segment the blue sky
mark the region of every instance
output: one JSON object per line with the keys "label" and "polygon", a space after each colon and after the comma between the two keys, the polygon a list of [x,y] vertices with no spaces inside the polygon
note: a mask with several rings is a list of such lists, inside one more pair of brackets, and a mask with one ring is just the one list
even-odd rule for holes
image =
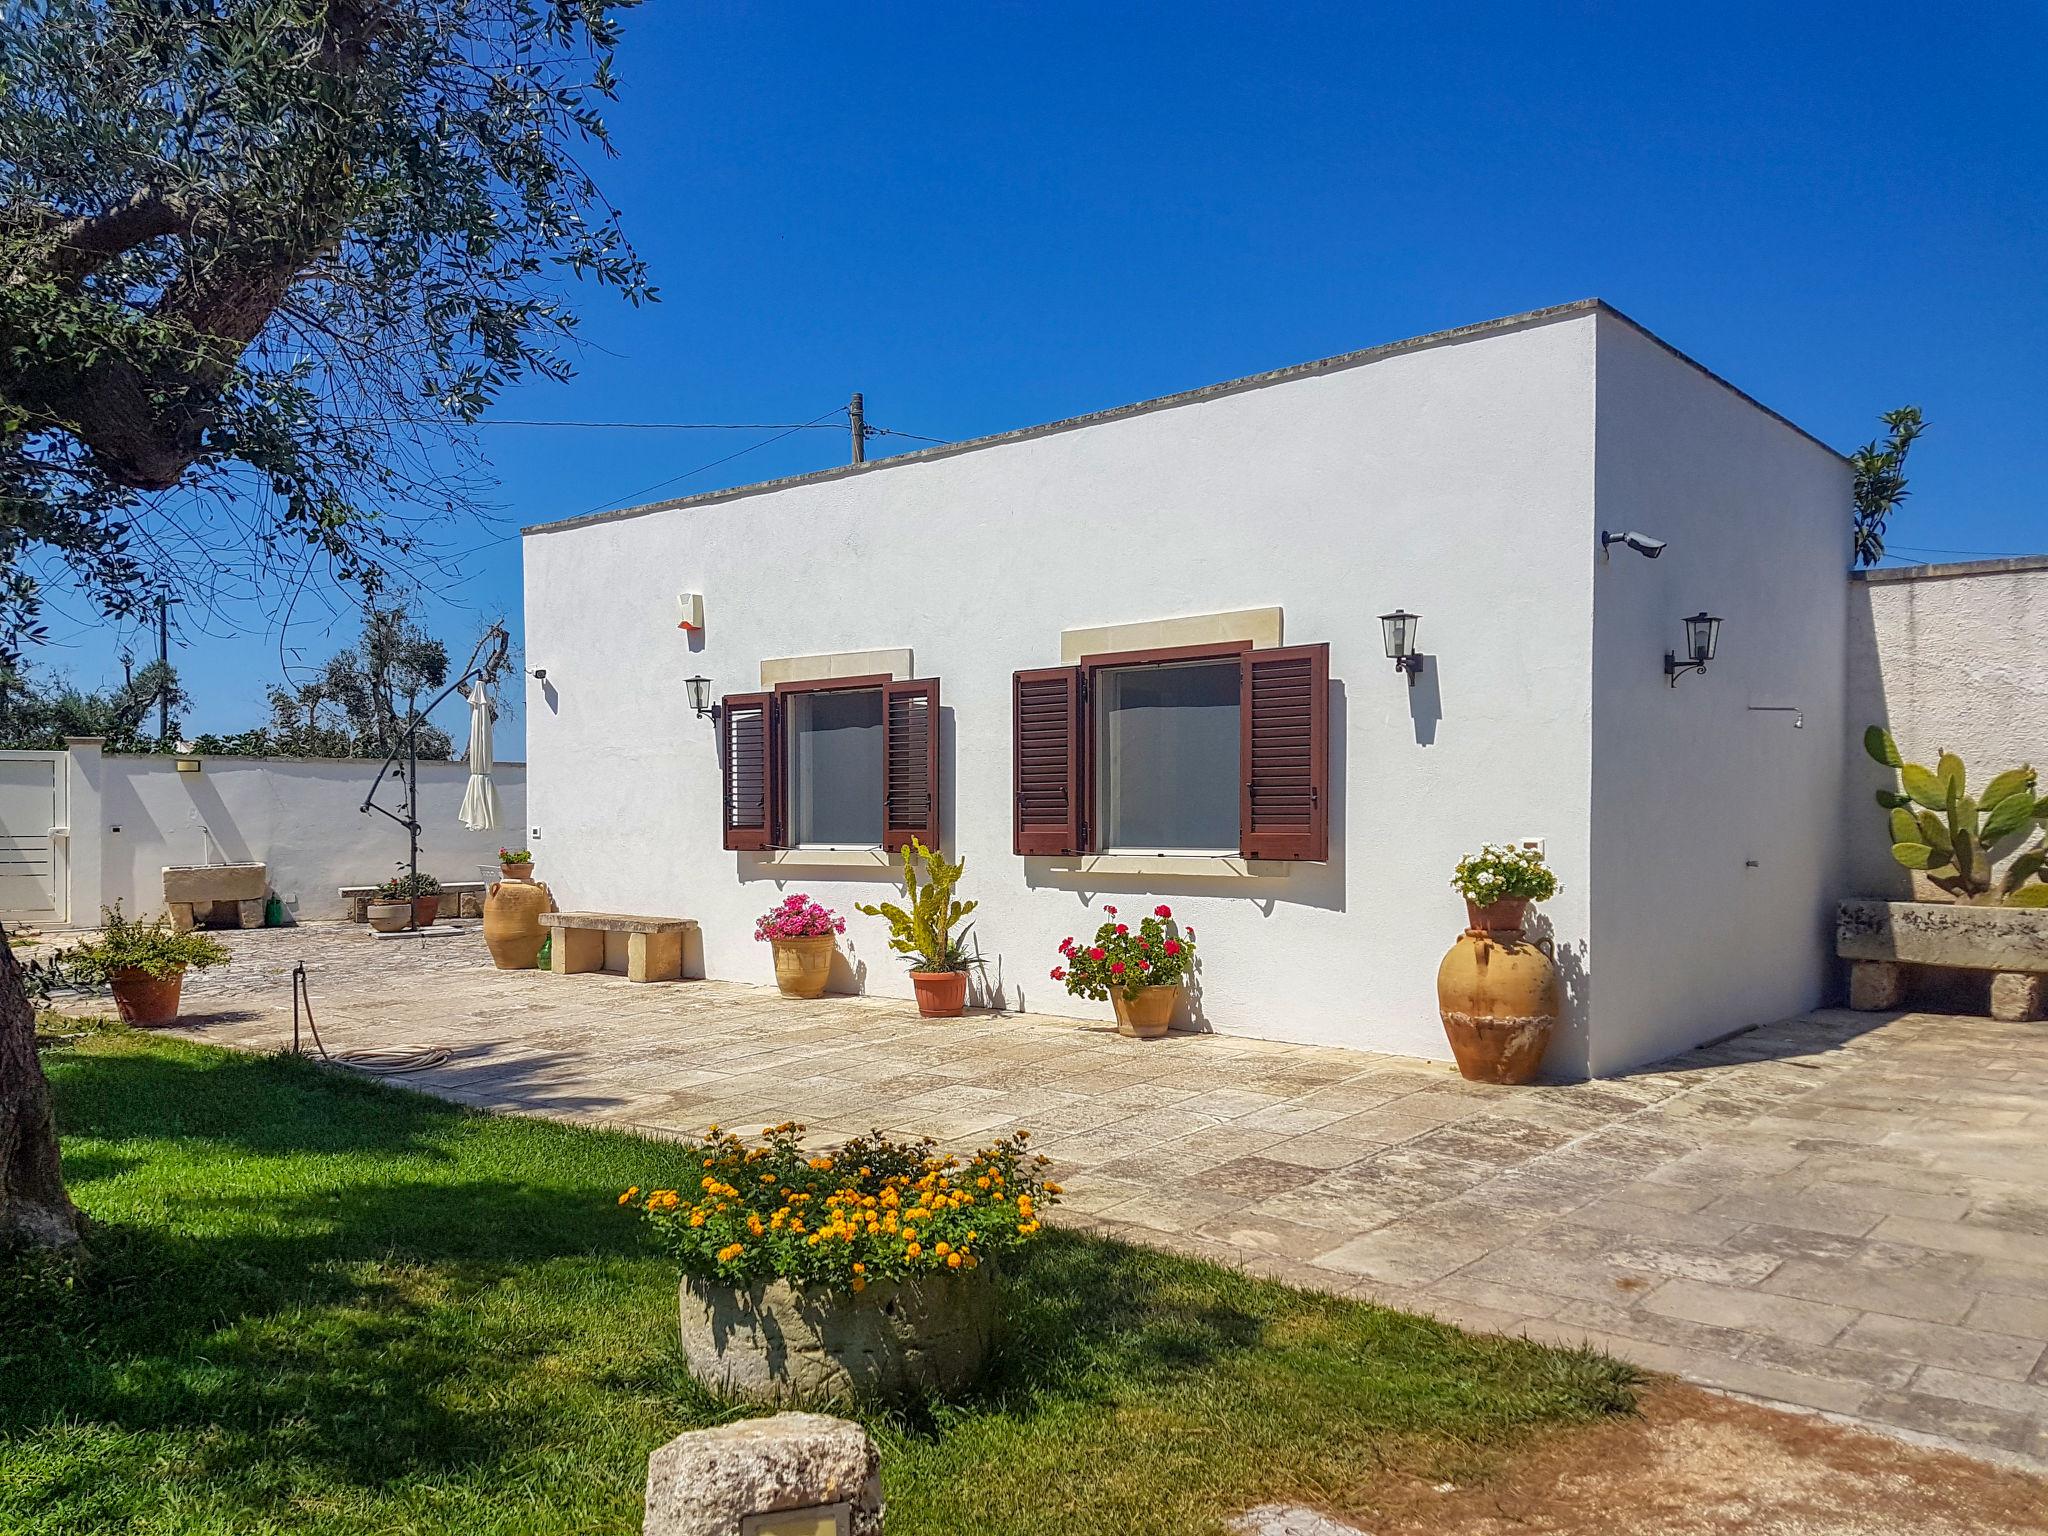
{"label": "blue sky", "polygon": [[[636,311],[584,290],[587,349],[574,383],[519,390],[496,415],[593,421],[801,422],[864,391],[871,423],[948,440],[1003,430],[1574,298],[1603,296],[1716,371],[1845,451],[1874,434],[1880,410],[1917,402],[1929,417],[1893,546],[1923,560],[2048,549],[2039,474],[2048,389],[2048,6],[1989,4],[1947,14],[1860,7],[1117,6],[737,7],[653,0],[628,16],[614,161],[600,173],[661,289],[662,303]],[[845,457],[844,433],[703,433],[486,428],[505,527],[825,466]],[[352,625],[305,618],[282,636],[252,612],[242,637],[189,636],[176,655],[198,700],[191,729],[254,724],[283,658],[317,659],[351,639]],[[425,616],[454,641],[519,605],[518,540],[493,527],[456,536],[477,552]],[[116,634],[77,620],[40,659],[88,681],[119,673]],[[522,745],[516,720],[500,736],[507,756]]]}

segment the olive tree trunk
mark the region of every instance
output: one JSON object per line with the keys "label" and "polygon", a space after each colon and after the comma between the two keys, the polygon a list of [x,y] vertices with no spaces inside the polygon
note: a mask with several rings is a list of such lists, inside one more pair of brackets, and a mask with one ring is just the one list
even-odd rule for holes
{"label": "olive tree trunk", "polygon": [[0,938],[0,1246],[23,1239],[44,1246],[74,1245],[83,1234],[85,1218],[71,1203],[62,1180],[57,1132],[49,1087],[35,1050],[35,1012],[24,986],[20,965],[4,938]]}

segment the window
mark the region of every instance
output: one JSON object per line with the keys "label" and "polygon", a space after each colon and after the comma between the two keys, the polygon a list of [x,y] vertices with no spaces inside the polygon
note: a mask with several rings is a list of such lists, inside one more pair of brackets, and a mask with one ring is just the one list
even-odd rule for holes
{"label": "window", "polygon": [[1015,851],[1028,856],[1112,851],[1232,853],[1263,860],[1323,861],[1328,858],[1328,647],[1320,645],[1258,649],[1239,643],[1084,658],[1080,665],[1018,672],[1013,683]]}
{"label": "window", "polygon": [[935,679],[898,681],[882,675],[778,685],[775,691],[727,696],[720,703],[724,846],[740,850],[880,847],[893,853],[914,838],[937,847],[939,685]]}
{"label": "window", "polygon": [[1237,852],[1239,845],[1240,664],[1234,659],[1113,668],[1099,673],[1094,698],[1098,792],[1095,810],[1099,845],[1106,851]]}

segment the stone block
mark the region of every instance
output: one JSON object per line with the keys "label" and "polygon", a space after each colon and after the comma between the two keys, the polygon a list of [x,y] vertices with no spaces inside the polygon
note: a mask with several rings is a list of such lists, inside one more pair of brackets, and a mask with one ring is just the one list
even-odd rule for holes
{"label": "stone block", "polygon": [[1858,960],[1851,962],[1849,982],[1849,1007],[1861,1011],[1891,1011],[1903,1007],[1906,988],[1905,966],[1891,962]]}
{"label": "stone block", "polygon": [[236,925],[243,929],[261,928],[264,923],[264,911],[266,903],[263,899],[241,900],[235,904],[236,912]]}
{"label": "stone block", "polygon": [[847,1536],[881,1536],[884,1510],[877,1449],[860,1425],[817,1413],[785,1413],[683,1434],[649,1456],[642,1536],[739,1536],[750,1517],[794,1511],[817,1511],[821,1530],[835,1530],[838,1510],[845,1509]]}
{"label": "stone block", "polygon": [[1843,901],[1838,907],[1836,947],[1841,958],[1858,961],[1892,962],[1991,971],[2048,972],[2048,909],[2038,909],[1858,899]]}
{"label": "stone block", "polygon": [[2040,973],[1998,972],[1992,977],[1990,991],[1990,1012],[1994,1019],[2007,1022],[2031,1022],[2043,1019],[2044,1002],[2048,1002],[2048,976]]}
{"label": "stone block", "polygon": [[638,982],[676,981],[681,978],[684,934],[679,930],[665,933],[633,933],[628,936],[626,974],[629,981]]}
{"label": "stone block", "polygon": [[193,904],[185,902],[169,902],[166,907],[174,932],[182,933],[191,931],[195,926],[195,917]]}
{"label": "stone block", "polygon": [[162,871],[165,903],[197,904],[215,902],[263,901],[269,890],[267,867],[263,862],[209,866],[167,866]]}
{"label": "stone block", "polygon": [[559,928],[554,931],[551,952],[551,968],[557,974],[575,974],[600,971],[604,968],[605,952],[605,935],[601,930],[580,928]]}

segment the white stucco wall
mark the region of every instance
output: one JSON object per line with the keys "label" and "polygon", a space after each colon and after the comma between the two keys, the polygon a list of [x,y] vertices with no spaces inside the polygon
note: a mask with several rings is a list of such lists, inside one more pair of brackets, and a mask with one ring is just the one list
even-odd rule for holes
{"label": "white stucco wall", "polygon": [[[387,879],[407,859],[407,839],[403,827],[359,808],[379,764],[359,761],[204,757],[200,774],[178,774],[171,758],[100,756],[96,750],[73,758],[97,760],[98,816],[73,792],[73,826],[95,825],[99,842],[100,891],[96,897],[73,875],[73,922],[92,922],[100,903],[119,901],[130,916],[160,912],[164,865],[259,860],[268,863],[271,886],[298,919],[344,917],[338,887]],[[499,846],[520,841],[525,819],[525,769],[521,763],[499,763],[495,772],[504,825],[494,832],[469,832],[456,822],[469,774],[463,762],[420,764],[421,870],[447,880],[477,880],[479,864],[493,863]],[[396,810],[398,785],[386,784],[379,802]],[[84,858],[74,831],[74,862]]]}
{"label": "white stucco wall", "polygon": [[[910,646],[918,674],[942,680],[945,826],[967,869],[981,949],[1010,1004],[1044,1012],[1097,1012],[1047,979],[1060,938],[1092,929],[1091,906],[1168,902],[1200,933],[1202,1016],[1220,1031],[1444,1057],[1433,976],[1463,917],[1447,879],[1457,859],[1483,841],[1542,836],[1568,888],[1546,911],[1562,950],[1583,956],[1589,930],[1594,315],[1585,311],[1320,373],[912,462],[527,536],[526,657],[548,680],[529,686],[530,843],[562,906],[685,915],[701,922],[708,975],[767,982],[770,962],[751,921],[788,890],[803,890],[850,915],[844,949],[868,991],[910,995],[881,923],[850,912],[893,887],[886,874],[785,866],[721,848],[718,761],[712,725],[689,712],[681,679],[702,671],[721,694],[754,688],[762,658]],[[1011,672],[1059,662],[1062,629],[1268,606],[1282,606],[1288,643],[1329,641],[1333,676],[1331,862],[1258,879],[1084,877],[1011,853]],[[1419,613],[1427,670],[1413,691],[1384,657],[1376,614],[1400,606]],[[707,628],[696,642],[675,627],[675,594],[704,593]],[[1578,995],[1555,1059],[1568,1070],[1588,1058]]]}
{"label": "white stucco wall", "polygon": [[[1851,477],[1844,461],[1623,322],[1603,314],[1598,337],[1598,518],[1603,529],[1639,530],[1669,542],[1656,561],[1618,547],[1595,571],[1592,754],[1592,1071],[1606,1074],[1816,1004],[1828,987],[1832,903],[1839,894],[1841,761]],[[1668,686],[1661,658],[1684,647],[1681,617],[1704,609],[1724,619],[1715,663]]]}
{"label": "white stucco wall", "polygon": [[1842,803],[1847,873],[1843,894],[1910,896],[1911,875],[1890,858],[1883,813],[1873,802],[1872,790],[1892,784],[1895,777],[1869,760],[1861,749],[1861,733],[1870,723],[1887,725],[1908,759],[1932,764],[1944,749],[1964,758],[1973,789],[2007,768],[2030,762],[2048,779],[2048,556],[2024,559],[1860,572],[1849,586],[1847,785]]}

